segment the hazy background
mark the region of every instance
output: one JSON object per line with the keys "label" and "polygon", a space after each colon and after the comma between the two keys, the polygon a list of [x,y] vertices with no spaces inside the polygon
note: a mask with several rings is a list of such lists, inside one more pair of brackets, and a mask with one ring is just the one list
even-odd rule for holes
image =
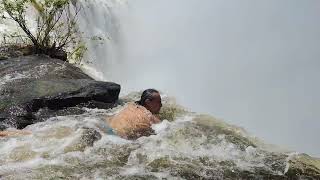
{"label": "hazy background", "polygon": [[279,144],[294,150],[305,152],[320,157],[320,94],[320,0],[129,0],[128,13],[122,21],[123,37],[121,56],[117,63],[108,68],[108,78],[120,83],[124,93],[147,88],[154,87],[176,97],[180,104],[189,107],[192,111],[208,113],[245,128],[251,133],[270,143]]}

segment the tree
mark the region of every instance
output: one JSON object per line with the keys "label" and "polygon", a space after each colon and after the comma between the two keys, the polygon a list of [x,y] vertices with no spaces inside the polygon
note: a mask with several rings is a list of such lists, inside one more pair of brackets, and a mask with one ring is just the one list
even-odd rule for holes
{"label": "tree", "polygon": [[[2,19],[14,20],[27,36],[19,38],[27,38],[32,45],[35,53],[48,55],[52,57],[58,57],[61,59],[66,60],[67,53],[72,54],[74,50],[79,52],[79,46],[83,51],[83,43],[80,43],[79,32],[76,24],[77,16],[80,10],[80,6],[77,5],[76,1],[66,0],[2,0],[0,14]],[[27,10],[32,10],[35,14],[36,30],[32,31],[28,24],[26,17],[27,17]],[[71,50],[66,48],[72,46]]]}

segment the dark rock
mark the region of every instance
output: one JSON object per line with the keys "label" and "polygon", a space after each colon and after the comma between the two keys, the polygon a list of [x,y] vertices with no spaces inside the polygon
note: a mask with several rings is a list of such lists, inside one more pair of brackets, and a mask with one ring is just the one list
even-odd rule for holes
{"label": "dark rock", "polygon": [[0,111],[7,116],[7,119],[2,122],[18,128],[23,128],[28,125],[34,123],[34,117],[33,113],[35,113],[40,109],[45,107],[51,110],[60,110],[65,108],[72,107],[85,103],[90,103],[90,101],[101,102],[99,103],[109,104],[109,108],[117,101],[120,90],[120,86],[117,84],[109,82],[103,82],[86,79],[63,79],[59,80],[53,80],[51,81],[47,80],[21,81],[5,84],[4,87],[0,90],[0,94],[7,94],[0,97]]}
{"label": "dark rock", "polygon": [[84,103],[79,106],[93,109],[95,108],[102,109],[109,109],[121,104],[119,103],[120,99],[119,101],[118,99],[116,103],[109,103],[98,101],[92,100],[87,103]]}
{"label": "dark rock", "polygon": [[0,78],[7,76],[9,76],[14,79],[18,78],[31,80],[38,79],[46,80],[65,79],[92,79],[91,77],[82,72],[79,68],[72,65],[66,62],[64,62],[58,59],[53,59],[49,57],[41,55],[33,55],[29,56],[22,56],[15,58],[11,58],[4,60],[0,61]]}
{"label": "dark rock", "polygon": [[65,51],[61,50],[57,51],[59,50],[56,50],[52,52],[49,56],[52,58],[54,58],[59,59],[63,61],[67,61],[67,53]]}
{"label": "dark rock", "polygon": [[0,49],[0,60],[2,60],[14,57],[22,56],[27,49],[29,49],[29,46],[10,45],[6,46],[1,46]]}
{"label": "dark rock", "polygon": [[67,61],[67,55],[66,51],[62,50],[58,50],[54,48],[48,48],[36,49],[34,46],[30,45],[24,45],[12,44],[14,45],[1,46],[0,49],[0,60],[11,58],[13,58],[23,56],[34,55],[36,54],[47,55],[52,58],[58,59],[63,61]]}
{"label": "dark rock", "polygon": [[[0,75],[2,82],[0,80],[0,124],[9,127],[23,128],[33,123],[45,120],[45,117],[51,117],[57,114],[73,114],[77,114],[81,111],[69,111],[71,107],[80,106],[78,107],[105,108],[109,108],[114,106],[117,101],[120,90],[120,85],[110,82],[95,81],[90,77],[82,72],[80,69],[60,60],[54,59],[45,56],[41,56],[31,55],[33,56],[18,57],[0,61]],[[40,111],[40,116],[38,111],[42,109],[49,109],[46,111]]]}
{"label": "dark rock", "polygon": [[78,107],[70,107],[59,110],[52,110],[46,107],[44,108],[39,109],[36,113],[33,113],[34,118],[34,122],[36,123],[38,122],[42,122],[52,117],[63,116],[75,115],[79,115],[84,113],[86,112],[83,108],[76,106]]}
{"label": "dark rock", "polygon": [[8,58],[5,54],[1,54],[0,52],[0,61],[3,60],[9,59]]}
{"label": "dark rock", "polygon": [[3,131],[8,128],[4,125],[0,124],[0,131]]}

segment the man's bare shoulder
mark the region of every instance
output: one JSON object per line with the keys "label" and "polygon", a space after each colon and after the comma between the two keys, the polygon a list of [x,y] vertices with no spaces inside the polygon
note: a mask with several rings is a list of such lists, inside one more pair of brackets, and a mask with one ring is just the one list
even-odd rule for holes
{"label": "man's bare shoulder", "polygon": [[129,103],[125,105],[125,106],[119,113],[112,118],[110,119],[109,123],[110,127],[114,129],[117,133],[119,135],[123,137],[130,135],[130,136],[134,133],[144,131],[151,129],[151,126],[154,120],[153,121],[153,116],[151,112],[149,111],[144,107],[134,103]]}
{"label": "man's bare shoulder", "polygon": [[152,115],[151,112],[150,112],[145,108],[144,107],[134,103],[127,103],[122,110],[112,118],[110,119],[111,123],[113,121],[131,121],[139,119],[144,119]]}

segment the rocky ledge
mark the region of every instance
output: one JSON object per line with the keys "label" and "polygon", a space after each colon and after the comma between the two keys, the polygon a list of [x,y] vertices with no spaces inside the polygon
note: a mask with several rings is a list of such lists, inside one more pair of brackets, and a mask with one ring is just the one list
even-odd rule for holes
{"label": "rocky ledge", "polygon": [[102,108],[109,108],[114,106],[117,102],[120,90],[120,85],[110,82],[96,81],[84,73],[77,67],[63,61],[45,56],[33,55],[10,58],[0,60],[0,129],[4,129],[8,127],[12,127],[21,129],[33,123],[43,121],[49,117],[59,115],[77,114],[82,113],[81,107]]}

